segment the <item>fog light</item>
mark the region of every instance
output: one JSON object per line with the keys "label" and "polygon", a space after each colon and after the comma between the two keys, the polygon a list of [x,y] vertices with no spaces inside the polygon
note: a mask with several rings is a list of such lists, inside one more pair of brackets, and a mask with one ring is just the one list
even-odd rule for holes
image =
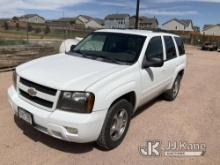
{"label": "fog light", "polygon": [[78,134],[78,129],[69,127],[65,127],[68,133],[73,134]]}

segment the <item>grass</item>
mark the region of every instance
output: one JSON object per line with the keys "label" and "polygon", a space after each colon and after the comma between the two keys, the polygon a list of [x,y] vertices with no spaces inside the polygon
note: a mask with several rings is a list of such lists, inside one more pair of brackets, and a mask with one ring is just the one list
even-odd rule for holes
{"label": "grass", "polygon": [[23,40],[8,40],[0,39],[0,46],[16,45],[23,45],[27,44],[27,41]]}
{"label": "grass", "polygon": [[[28,33],[29,37],[29,39],[64,39],[78,37],[83,37],[87,35],[88,33],[89,32],[81,31],[71,31],[68,33],[64,33],[64,31],[53,31],[47,34],[40,33],[36,33],[33,31]],[[18,30],[20,31],[14,30],[0,30],[0,39],[10,39],[15,40],[13,39],[24,40],[27,38],[27,34],[25,30]]]}

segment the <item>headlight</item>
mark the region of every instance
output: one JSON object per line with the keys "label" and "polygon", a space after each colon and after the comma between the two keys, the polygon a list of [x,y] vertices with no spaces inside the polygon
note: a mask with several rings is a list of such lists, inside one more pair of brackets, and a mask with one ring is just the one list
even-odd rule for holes
{"label": "headlight", "polygon": [[61,92],[61,94],[60,99],[59,99],[57,108],[62,110],[65,111],[81,113],[91,113],[92,111],[95,99],[95,95],[89,92]]}
{"label": "headlight", "polygon": [[17,86],[17,77],[16,70],[14,70],[13,72],[12,81],[13,79],[13,84],[16,90]]}

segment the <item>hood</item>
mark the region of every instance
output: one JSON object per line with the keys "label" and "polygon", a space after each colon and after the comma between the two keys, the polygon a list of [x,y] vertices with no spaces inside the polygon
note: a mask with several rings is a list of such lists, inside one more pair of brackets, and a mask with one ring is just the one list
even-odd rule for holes
{"label": "hood", "polygon": [[49,56],[37,59],[30,62],[24,64],[16,68],[17,74],[22,77],[33,82],[46,86],[60,90],[78,91],[82,91],[87,89],[91,85],[92,85],[96,82],[101,80],[107,76],[126,68],[127,66],[98,61],[84,58],[70,55],[62,54],[57,55]]}

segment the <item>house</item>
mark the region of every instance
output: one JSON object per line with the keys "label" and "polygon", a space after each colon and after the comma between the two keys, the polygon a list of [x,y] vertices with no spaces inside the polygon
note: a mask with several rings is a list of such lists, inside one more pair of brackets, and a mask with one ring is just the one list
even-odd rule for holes
{"label": "house", "polygon": [[125,29],[129,28],[129,18],[130,18],[129,14],[112,14],[105,17],[105,23],[104,27],[107,28],[112,29],[116,28],[114,29]]}
{"label": "house", "polygon": [[193,28],[195,32],[200,32],[200,27],[196,26],[193,27]]}
{"label": "house", "polygon": [[46,22],[44,18],[36,14],[26,14],[28,15],[24,15],[20,17],[18,17],[18,20],[21,22],[36,23],[36,24],[41,23],[41,24]]}
{"label": "house", "polygon": [[161,29],[169,31],[171,30],[172,31],[194,31],[193,27],[193,23],[192,20],[188,19],[179,19],[173,18],[175,19],[172,19],[168,21],[163,24],[162,25]]}
{"label": "house", "polygon": [[76,25],[76,20],[77,19],[73,18],[66,17],[55,20],[49,20],[45,23],[50,27],[51,30],[70,30],[81,29],[85,29],[85,27],[83,23],[82,22],[78,22]]}
{"label": "house", "polygon": [[95,18],[89,16],[83,15],[79,15],[75,20],[76,24],[81,24],[81,23],[85,25],[86,28],[94,29],[98,29],[103,28],[103,21],[102,23],[101,19]]}
{"label": "house", "polygon": [[[140,16],[139,19],[138,24],[138,28],[141,29],[145,29],[143,30],[150,29],[157,29],[158,27],[158,22],[157,18],[153,17],[154,18],[143,17],[145,16]],[[130,16],[129,23],[129,28],[133,29],[134,27],[135,29],[136,20],[136,16],[132,16],[131,18]]]}
{"label": "house", "polygon": [[72,22],[73,21],[74,23],[75,19],[76,18],[68,17],[62,17],[64,18],[60,18],[56,20],[53,21],[58,22]]}
{"label": "house", "polygon": [[202,34],[206,35],[219,36],[220,36],[220,24],[215,24],[217,25],[204,25],[203,29]]}
{"label": "house", "polygon": [[[6,19],[6,18],[0,18],[0,29],[4,29],[5,28],[5,24],[7,24],[9,22],[10,19]],[[7,26],[7,25],[6,25]]]}

